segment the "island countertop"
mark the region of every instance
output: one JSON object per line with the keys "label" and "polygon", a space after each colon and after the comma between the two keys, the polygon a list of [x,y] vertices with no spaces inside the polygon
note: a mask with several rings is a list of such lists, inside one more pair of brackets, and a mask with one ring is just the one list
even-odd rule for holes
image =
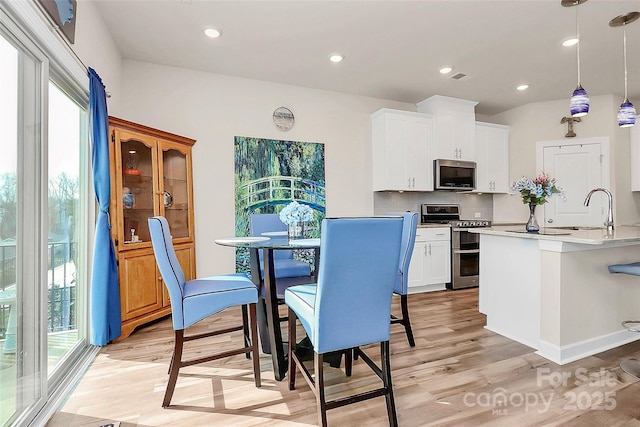
{"label": "island countertop", "polygon": [[599,245],[615,243],[640,243],[640,226],[621,226],[615,227],[613,234],[608,234],[605,227],[551,227],[541,228],[539,233],[526,233],[524,224],[520,225],[511,225],[474,228],[470,228],[468,231],[474,233],[518,238],[543,240],[572,243],[578,244]]}

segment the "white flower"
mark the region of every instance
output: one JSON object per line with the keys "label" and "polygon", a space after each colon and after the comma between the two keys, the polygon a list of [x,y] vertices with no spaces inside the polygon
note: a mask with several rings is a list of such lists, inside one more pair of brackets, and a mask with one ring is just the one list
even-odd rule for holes
{"label": "white flower", "polygon": [[313,220],[313,212],[312,208],[307,205],[303,204],[293,201],[281,210],[279,216],[280,220],[285,224],[291,226],[298,222],[305,222]]}

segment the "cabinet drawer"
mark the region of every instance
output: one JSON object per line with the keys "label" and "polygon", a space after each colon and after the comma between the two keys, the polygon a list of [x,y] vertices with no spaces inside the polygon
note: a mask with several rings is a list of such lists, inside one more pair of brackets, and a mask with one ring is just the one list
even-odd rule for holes
{"label": "cabinet drawer", "polygon": [[450,234],[451,230],[450,227],[437,227],[435,228],[418,228],[416,235],[416,241],[425,241],[450,240]]}

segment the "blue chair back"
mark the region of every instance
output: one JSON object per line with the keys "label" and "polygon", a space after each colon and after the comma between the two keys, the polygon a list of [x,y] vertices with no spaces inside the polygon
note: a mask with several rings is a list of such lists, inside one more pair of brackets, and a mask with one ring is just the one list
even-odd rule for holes
{"label": "blue chair back", "polygon": [[406,295],[408,292],[408,272],[411,259],[415,244],[416,235],[418,220],[418,214],[410,212],[389,212],[384,215],[397,215],[403,217],[403,227],[401,247],[398,269],[398,273],[394,287],[394,292],[401,295]]}
{"label": "blue chair back", "polygon": [[172,309],[172,316],[174,329],[184,329],[184,318],[183,307],[184,287],[186,282],[184,274],[179,263],[173,246],[168,223],[164,217],[158,216],[148,218],[149,228],[156,262],[162,276],[165,285],[169,293]]}
{"label": "blue chair back", "polygon": [[401,218],[375,218],[340,218],[323,220],[321,238],[321,254],[314,314],[314,330],[311,339],[317,353],[323,353],[379,342],[388,341],[390,337],[390,310],[394,284],[397,273],[403,222]]}
{"label": "blue chair back", "polygon": [[[250,217],[250,232],[251,236],[262,236],[262,233],[269,232],[287,232],[287,226],[280,219],[278,214],[252,214]],[[293,253],[289,250],[278,250],[274,252],[274,259],[293,259]],[[262,264],[262,250],[259,250],[261,266]]]}

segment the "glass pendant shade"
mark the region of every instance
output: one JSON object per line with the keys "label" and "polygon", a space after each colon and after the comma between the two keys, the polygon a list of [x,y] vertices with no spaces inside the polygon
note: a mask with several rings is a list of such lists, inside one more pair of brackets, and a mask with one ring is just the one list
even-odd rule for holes
{"label": "glass pendant shade", "polygon": [[573,93],[573,94],[570,100],[570,112],[572,117],[581,117],[587,115],[589,111],[589,98],[587,93],[579,84]]}
{"label": "glass pendant shade", "polygon": [[632,103],[628,100],[628,81],[627,58],[627,48],[626,25],[635,21],[640,17],[640,12],[635,12],[631,12],[625,15],[621,15],[616,17],[609,22],[609,26],[614,27],[623,27],[623,52],[624,74],[624,93],[625,97],[623,103],[621,104],[617,114],[617,121],[620,128],[635,126],[636,116],[636,110]]}
{"label": "glass pendant shade", "polygon": [[632,103],[627,99],[621,104],[621,105],[618,111],[617,118],[618,123],[619,127],[630,127],[635,125],[636,117],[636,110]]}

